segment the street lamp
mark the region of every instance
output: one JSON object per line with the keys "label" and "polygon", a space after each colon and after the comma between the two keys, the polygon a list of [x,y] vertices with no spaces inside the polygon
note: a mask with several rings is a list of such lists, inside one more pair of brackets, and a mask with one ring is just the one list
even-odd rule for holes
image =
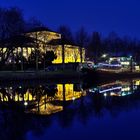
{"label": "street lamp", "polygon": [[107,56],[107,54],[103,54],[102,57],[102,58],[106,58]]}

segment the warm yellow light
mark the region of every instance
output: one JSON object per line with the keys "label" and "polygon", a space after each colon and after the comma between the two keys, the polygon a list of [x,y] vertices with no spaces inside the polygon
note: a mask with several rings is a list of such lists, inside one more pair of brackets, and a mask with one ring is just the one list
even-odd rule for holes
{"label": "warm yellow light", "polygon": [[138,86],[140,85],[140,80],[135,80],[134,83],[137,87]]}
{"label": "warm yellow light", "polygon": [[64,99],[63,96],[64,95],[63,90],[65,87],[65,99],[66,101],[80,98],[82,94],[82,92],[80,91],[74,91],[74,85],[72,84],[68,84],[62,85],[64,84],[58,84],[57,87],[58,91],[56,96],[57,100],[63,100]]}
{"label": "warm yellow light", "polygon": [[122,65],[130,65],[130,62],[121,62]]}
{"label": "warm yellow light", "polygon": [[130,87],[123,87],[121,91],[130,91]]}

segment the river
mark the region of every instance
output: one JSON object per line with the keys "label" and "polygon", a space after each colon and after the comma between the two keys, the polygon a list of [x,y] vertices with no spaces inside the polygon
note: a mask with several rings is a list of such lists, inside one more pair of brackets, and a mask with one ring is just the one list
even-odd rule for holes
{"label": "river", "polygon": [[11,140],[9,139],[17,140],[70,140],[100,140],[104,139],[109,140],[133,140],[140,140],[140,134],[139,132],[140,128],[140,79],[128,79],[122,80],[110,81],[96,84],[91,81],[86,81],[82,80],[74,81],[69,80],[61,82],[42,82],[34,83],[30,82],[10,83],[5,83],[1,84],[0,89],[0,140]]}

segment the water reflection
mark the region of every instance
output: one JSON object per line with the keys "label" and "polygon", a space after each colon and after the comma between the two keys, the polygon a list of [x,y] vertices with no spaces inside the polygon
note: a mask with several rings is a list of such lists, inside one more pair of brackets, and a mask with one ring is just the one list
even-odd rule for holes
{"label": "water reflection", "polygon": [[53,85],[41,85],[34,87],[21,87],[23,86],[15,87],[5,87],[0,88],[0,101],[3,103],[10,103],[17,102],[21,104],[19,105],[24,105],[26,109],[25,111],[29,113],[35,113],[48,115],[54,113],[58,112],[63,110],[64,106],[65,105],[61,102],[68,102],[73,101],[80,98],[81,96],[85,96],[87,94],[81,89],[79,84],[55,84]]}
{"label": "water reflection", "polygon": [[105,96],[125,96],[133,93],[133,91],[137,89],[138,85],[134,84],[138,82],[135,80],[132,81],[117,81],[105,84],[102,85],[97,87],[98,88],[89,89],[89,93],[90,92],[96,93],[97,92],[104,95]]}
{"label": "water reflection", "polygon": [[[140,79],[130,79],[132,80],[115,81],[113,82],[100,84],[96,86],[94,84],[82,82],[71,83],[47,84],[36,85],[14,86],[1,86],[0,91],[0,133],[1,139],[21,139],[25,140],[26,136],[30,139],[31,136],[27,136],[29,132],[32,132],[32,136],[43,135],[48,129],[48,131],[54,127],[55,120],[58,124],[57,127],[63,128],[72,127],[78,127],[78,131],[80,132],[81,128],[76,125],[78,123],[85,125],[92,122],[96,118],[104,118],[108,113],[112,118],[117,117],[123,112],[127,112],[135,109],[140,107]],[[55,135],[50,135],[52,136],[47,138],[48,139],[55,139]],[[88,134],[92,134],[89,130]],[[82,140],[82,133],[80,138]],[[40,115],[33,115],[38,114]]]}
{"label": "water reflection", "polygon": [[[78,83],[58,84],[47,84],[35,86],[29,86],[7,87],[1,87],[0,90],[0,100],[2,104],[10,104],[17,103],[17,107],[18,106],[22,107],[26,113],[34,113],[44,115],[48,115],[62,111],[66,108],[67,104],[69,104],[74,101],[78,103],[80,110],[84,110],[85,107],[88,110],[87,115],[91,107],[91,110],[98,110],[99,112],[99,107],[104,106],[105,108],[105,104],[109,102],[108,101],[109,99],[111,105],[111,101],[112,99],[114,103],[114,99],[113,97],[117,97],[119,98],[115,100],[119,100],[115,103],[119,104],[122,99],[121,97],[125,96],[129,96],[130,99],[134,97],[135,96],[140,96],[136,94],[139,92],[140,85],[140,81],[139,79],[135,79],[135,80],[116,81],[109,83],[102,84],[95,87],[92,87],[88,89],[86,89],[85,84]],[[76,101],[74,100],[80,99],[80,101]],[[84,102],[88,102],[83,106]],[[126,97],[125,100],[129,100]]]}

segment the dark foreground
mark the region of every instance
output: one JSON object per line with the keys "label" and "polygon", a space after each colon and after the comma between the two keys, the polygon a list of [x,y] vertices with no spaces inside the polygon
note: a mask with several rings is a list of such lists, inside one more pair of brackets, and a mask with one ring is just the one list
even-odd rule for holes
{"label": "dark foreground", "polygon": [[140,129],[140,79],[130,79],[126,80],[117,80],[109,82],[103,83],[94,84],[94,82],[86,80],[86,81],[70,81],[55,83],[42,83],[34,84],[30,85],[25,83],[22,85],[19,83],[13,85],[9,84],[5,85],[1,84],[0,89],[0,140],[8,140],[12,139],[17,140],[54,140],[58,139],[63,140],[91,140],[100,140],[104,139],[111,140],[133,140],[131,139],[138,140],[140,139],[139,131]]}

